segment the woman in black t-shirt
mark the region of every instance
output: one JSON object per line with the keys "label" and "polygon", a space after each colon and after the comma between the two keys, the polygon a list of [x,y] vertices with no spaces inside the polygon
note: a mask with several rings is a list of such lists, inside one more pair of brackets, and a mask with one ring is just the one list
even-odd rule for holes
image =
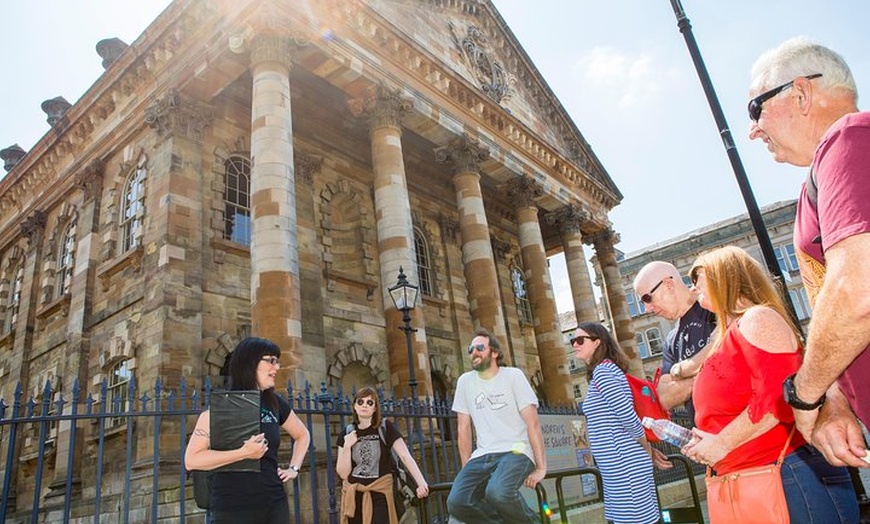
{"label": "woman in black t-shirt", "polygon": [[[419,468],[396,427],[390,421],[382,420],[378,394],[373,388],[364,387],[355,394],[353,405],[353,424],[350,432],[340,435],[337,442],[338,452],[336,471],[342,479],[341,524],[396,524],[398,520],[394,505],[391,450],[395,451],[407,470],[417,483],[417,498],[428,497],[428,485]],[[366,515],[364,497],[371,497],[371,515]]]}
{"label": "woman in black t-shirt", "polygon": [[[238,449],[226,451],[210,450],[210,418],[208,409],[200,414],[185,453],[185,465],[188,470],[211,470],[245,459],[260,460],[260,472],[214,472],[211,485],[212,524],[290,524],[288,499],[283,484],[297,477],[310,443],[309,432],[284,399],[274,394],[275,380],[279,367],[280,349],[272,341],[251,337],[239,342],[232,354],[230,364],[232,390],[257,390],[261,391],[260,414],[260,433],[253,435]],[[295,441],[289,466],[285,469],[278,466],[278,452],[281,428]]]}

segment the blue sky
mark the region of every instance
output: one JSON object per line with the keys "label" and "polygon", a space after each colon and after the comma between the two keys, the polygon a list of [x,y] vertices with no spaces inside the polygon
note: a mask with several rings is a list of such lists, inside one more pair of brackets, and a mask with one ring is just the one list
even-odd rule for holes
{"label": "blue sky", "polygon": [[[619,248],[627,253],[746,211],[731,168],[668,0],[493,0],[505,20],[623,193],[625,199],[610,215],[621,236]],[[805,35],[838,50],[849,62],[861,90],[870,97],[870,57],[867,34],[870,5],[866,0],[727,0],[682,0],[760,206],[796,196],[804,173],[795,167],[774,164],[762,145],[748,142],[746,109],[749,68],[760,53],[792,36]],[[4,76],[0,89],[0,149],[16,143],[29,150],[48,129],[40,102],[59,95],[74,103],[103,71],[94,47],[99,39],[116,36],[131,44],[169,2],[165,0],[30,0],[4,4],[4,29],[0,34],[0,48],[4,49]],[[571,307],[562,263],[553,261],[553,279],[560,311]]]}

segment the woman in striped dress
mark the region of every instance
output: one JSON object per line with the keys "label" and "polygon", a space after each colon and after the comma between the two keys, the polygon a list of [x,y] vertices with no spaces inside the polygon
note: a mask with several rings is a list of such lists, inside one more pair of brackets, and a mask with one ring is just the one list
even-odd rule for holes
{"label": "woman in striped dress", "polygon": [[586,421],[589,443],[603,480],[605,517],[608,522],[615,524],[649,524],[659,522],[660,516],[653,473],[652,449],[645,437],[643,428],[634,410],[632,397],[625,373],[628,367],[628,360],[606,328],[598,323],[586,322],[580,324],[570,342],[576,357],[586,362],[589,385],[582,406]]}

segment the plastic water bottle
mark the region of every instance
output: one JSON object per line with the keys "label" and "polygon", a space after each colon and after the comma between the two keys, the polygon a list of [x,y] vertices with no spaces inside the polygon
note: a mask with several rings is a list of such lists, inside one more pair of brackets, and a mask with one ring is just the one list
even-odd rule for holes
{"label": "plastic water bottle", "polygon": [[683,447],[690,442],[693,436],[691,430],[685,428],[671,421],[664,419],[653,419],[645,416],[641,422],[644,427],[649,429],[662,440],[667,442],[679,448]]}

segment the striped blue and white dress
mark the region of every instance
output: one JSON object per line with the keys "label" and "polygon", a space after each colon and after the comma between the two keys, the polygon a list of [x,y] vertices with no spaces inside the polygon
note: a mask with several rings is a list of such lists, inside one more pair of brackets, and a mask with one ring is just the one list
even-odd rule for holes
{"label": "striped blue and white dress", "polygon": [[601,473],[604,489],[605,518],[617,524],[647,524],[659,522],[660,516],[656,495],[652,460],[637,440],[644,435],[643,428],[633,408],[631,392],[624,374],[612,361],[604,360],[596,366],[582,406],[586,418],[588,437],[594,459]]}

